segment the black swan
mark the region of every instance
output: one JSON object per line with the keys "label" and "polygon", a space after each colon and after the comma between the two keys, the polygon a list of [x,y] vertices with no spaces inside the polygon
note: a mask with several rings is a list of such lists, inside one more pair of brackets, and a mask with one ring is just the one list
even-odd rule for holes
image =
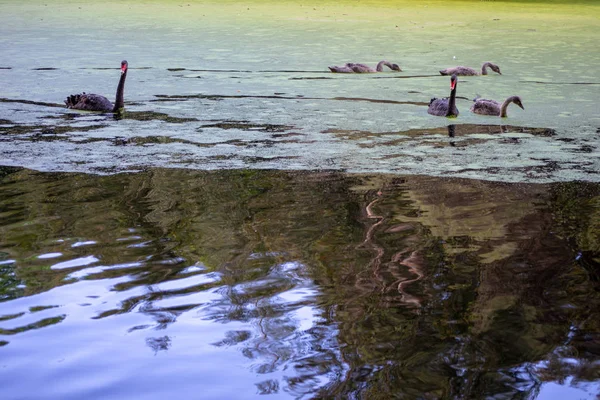
{"label": "black swan", "polygon": [[127,73],[128,65],[127,61],[123,60],[121,63],[121,75],[117,89],[115,102],[114,106],[106,97],[96,94],[87,94],[84,92],[80,94],[71,95],[65,100],[66,108],[90,111],[117,112],[124,107],[124,86]]}
{"label": "black swan", "polygon": [[458,116],[459,112],[455,104],[456,92],[456,88],[458,80],[457,75],[452,75],[450,87],[451,89],[450,97],[448,98],[436,99],[438,98],[432,98],[429,104],[428,113],[432,115],[450,117],[454,117]]}
{"label": "black swan", "polygon": [[468,76],[483,75],[487,75],[487,67],[488,67],[498,74],[501,74],[500,69],[498,66],[490,62],[484,62],[481,68],[481,72],[477,72],[475,69],[463,66],[459,66],[442,70],[439,71],[441,75],[447,75]]}
{"label": "black swan", "polygon": [[521,100],[519,96],[510,96],[501,104],[494,100],[476,98],[470,110],[474,113],[484,115],[490,115],[503,117],[507,117],[507,108],[510,103],[514,103],[518,106],[524,110]]}
{"label": "black swan", "polygon": [[365,64],[357,63],[347,63],[342,66],[336,66],[328,67],[331,72],[338,73],[367,73],[382,72],[384,65],[392,70],[397,71],[402,71],[400,67],[396,64],[391,63],[387,61],[383,60],[378,63],[375,69],[370,67]]}

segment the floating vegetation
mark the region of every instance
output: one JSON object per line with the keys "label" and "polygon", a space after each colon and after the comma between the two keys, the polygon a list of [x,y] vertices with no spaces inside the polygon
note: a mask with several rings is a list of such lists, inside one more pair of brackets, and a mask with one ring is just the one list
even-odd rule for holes
{"label": "floating vegetation", "polygon": [[582,146],[576,149],[570,150],[577,153],[591,153],[595,151],[596,149],[596,147],[589,145],[582,145]]}
{"label": "floating vegetation", "polygon": [[196,146],[203,147],[211,147],[215,144],[208,144],[196,143],[186,140],[176,138],[172,138],[167,136],[162,135],[160,136],[149,136],[141,137],[139,136],[127,138],[121,137],[117,137],[112,140],[115,145],[123,146],[126,145],[135,145],[142,146],[146,145],[163,144],[179,143]]}
{"label": "floating vegetation", "polygon": [[374,132],[358,130],[328,129],[321,132],[324,133],[333,134],[340,137],[357,140],[375,136],[398,135],[416,137],[427,135],[447,135],[450,137],[454,137],[458,135],[489,134],[522,133],[543,137],[551,137],[556,135],[556,130],[549,128],[526,127],[507,125],[489,125],[467,124],[457,125],[453,124],[446,127],[428,128],[414,129],[403,131]]}
{"label": "floating vegetation", "polygon": [[196,118],[186,118],[174,117],[169,115],[165,113],[156,112],[152,111],[146,111],[134,112],[126,111],[124,114],[124,119],[128,119],[140,121],[145,121],[158,120],[163,121],[169,123],[181,123],[194,122],[199,120]]}
{"label": "floating vegetation", "polygon": [[[402,101],[391,100],[347,97],[335,97],[331,98],[311,97],[306,97],[302,95],[291,96],[271,95],[209,95],[198,94],[194,95],[154,95],[159,99],[150,100],[154,102],[197,99],[218,100],[236,98],[247,98],[270,99],[283,99],[296,100],[300,99],[307,100],[325,100],[348,101],[361,101],[375,103],[395,104],[400,105],[409,104],[407,105],[426,106],[430,103],[426,102]],[[463,97],[462,99],[469,100]]]}
{"label": "floating vegetation", "polygon": [[265,162],[269,162],[278,160],[297,159],[301,157],[299,156],[287,156],[265,157],[260,157],[257,156],[253,157],[241,157],[241,159],[245,162],[252,164]]}
{"label": "floating vegetation", "polygon": [[107,113],[85,112],[68,112],[52,115],[45,115],[42,119],[70,121],[76,121],[79,119],[85,118],[86,121],[91,121],[90,116],[98,116],[92,121],[103,121],[107,119],[107,115],[113,114],[111,113]]}
{"label": "floating vegetation", "polygon": [[196,99],[219,100],[233,98],[256,98],[279,99],[296,99],[303,96],[287,96],[265,95],[209,95],[198,94],[194,95],[154,95],[159,99],[151,100],[155,102],[160,101],[174,101]]}
{"label": "floating vegetation", "polygon": [[287,137],[294,136],[306,136],[306,134],[297,132],[289,132],[287,133],[277,133],[270,136],[273,138]]}
{"label": "floating vegetation", "polygon": [[15,99],[0,98],[0,102],[3,103],[19,103],[24,104],[37,105],[51,107],[55,107],[64,108],[65,106],[64,104],[52,103],[33,101],[29,100]]}
{"label": "floating vegetation", "polygon": [[101,129],[107,127],[108,125],[73,126],[63,125],[54,126],[42,125],[26,125],[17,124],[9,126],[0,126],[0,135],[24,135],[33,134],[36,139],[40,139],[44,136],[50,136],[63,135],[70,132],[86,132]]}
{"label": "floating vegetation", "polygon": [[235,129],[247,131],[276,132],[284,132],[290,130],[295,127],[287,125],[265,124],[259,124],[251,123],[247,121],[224,121],[211,124],[202,125],[199,129],[200,130],[203,128],[217,128],[226,130],[231,129]]}

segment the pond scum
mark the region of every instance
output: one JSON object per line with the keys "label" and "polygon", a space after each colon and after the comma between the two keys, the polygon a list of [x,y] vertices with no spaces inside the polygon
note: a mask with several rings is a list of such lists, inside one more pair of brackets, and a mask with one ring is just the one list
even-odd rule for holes
{"label": "pond scum", "polygon": [[[600,169],[598,99],[600,83],[600,5],[594,1],[340,1],[151,1],[57,2],[5,0],[0,3],[0,362],[0,399],[162,399],[169,398],[238,399],[274,398],[331,399],[596,399],[600,390]],[[499,64],[503,75],[461,76],[456,99],[459,118],[446,119],[426,114],[430,98],[449,95],[449,79],[437,71],[459,65],[477,67],[487,60]],[[71,93],[100,93],[113,99],[121,60],[129,60],[124,111],[114,115],[65,109],[63,101]],[[474,97],[501,99],[518,94],[526,109],[510,108],[507,119],[469,113]],[[352,62],[373,65],[384,58],[398,64],[402,70],[364,74],[332,74],[327,67]]]}

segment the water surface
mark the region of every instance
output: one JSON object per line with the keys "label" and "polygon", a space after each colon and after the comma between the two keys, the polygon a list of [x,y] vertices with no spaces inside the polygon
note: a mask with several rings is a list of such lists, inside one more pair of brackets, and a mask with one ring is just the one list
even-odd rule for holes
{"label": "water surface", "polygon": [[[0,369],[1,399],[158,399],[197,396],[209,399],[291,398],[388,399],[596,399],[600,389],[599,263],[600,179],[598,92],[600,85],[600,8],[596,1],[434,1],[304,2],[104,1],[4,1],[0,5]],[[503,74],[459,79],[458,119],[435,118],[426,113],[430,98],[449,95],[449,79],[436,71],[455,65],[479,66],[485,60],[499,64]],[[114,97],[122,58],[130,62],[125,94],[126,112],[119,117],[64,109],[64,97],[84,90]],[[474,115],[467,110],[476,95],[499,100],[514,94],[522,97],[525,110],[510,107],[507,119]],[[326,67],[351,61],[375,64],[383,58],[401,65],[403,72],[360,75],[331,74]]]}
{"label": "water surface", "polygon": [[5,398],[68,399],[161,398],[201,393],[209,399],[252,398],[268,393],[273,398],[414,398],[445,399],[494,397],[551,399],[555,393],[564,393],[562,398],[593,399],[600,390],[599,270],[600,186],[586,183],[514,184],[412,176],[352,175],[335,172],[294,172],[243,170],[205,172],[157,168],[142,173],[101,176],[4,168],[0,186],[0,280],[1,390]]}
{"label": "water surface", "polygon": [[[562,3],[453,1],[340,3],[336,2],[181,2],[177,1],[79,2],[4,1],[0,7],[0,49],[4,55],[0,71],[0,145],[4,165],[23,166],[49,171],[108,172],[158,166],[200,169],[247,168],[297,170],[323,168],[361,172],[407,173],[535,182],[599,180],[598,115],[600,12],[597,2]],[[59,107],[67,95],[81,91],[98,92],[113,99],[121,59],[127,59],[131,68],[126,82],[126,118],[115,122],[111,117],[69,111]],[[458,88],[460,116],[454,120],[431,117],[426,111],[430,98],[449,95],[449,80],[436,71],[456,64],[477,67],[487,60],[500,64],[503,75],[461,78]],[[478,95],[499,100],[517,94],[522,97],[525,110],[510,107],[507,119],[470,114],[470,100]],[[331,74],[326,67],[351,61],[374,64],[383,58],[400,64],[404,72],[360,75]],[[511,128],[448,137],[444,129],[451,125],[507,126]],[[555,135],[540,136],[522,128],[551,129]],[[351,141],[335,132],[358,132]],[[278,126],[282,132],[264,131],[263,126]]]}

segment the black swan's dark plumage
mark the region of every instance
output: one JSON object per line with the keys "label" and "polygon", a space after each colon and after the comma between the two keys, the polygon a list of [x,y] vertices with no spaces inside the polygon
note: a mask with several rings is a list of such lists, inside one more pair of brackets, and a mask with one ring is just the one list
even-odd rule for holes
{"label": "black swan's dark plumage", "polygon": [[503,117],[507,117],[507,108],[510,103],[514,103],[521,108],[524,109],[520,96],[510,96],[501,104],[494,100],[478,98],[474,99],[474,103],[470,110],[474,113],[482,115],[490,115]]}
{"label": "black swan's dark plumage", "polygon": [[455,117],[459,115],[459,112],[455,104],[456,92],[458,79],[456,75],[452,75],[451,80],[451,92],[449,98],[444,98],[440,99],[436,98],[432,98],[429,104],[428,113],[432,115],[450,117]]}
{"label": "black swan's dark plumage", "polygon": [[117,112],[124,107],[124,86],[128,68],[128,63],[124,59],[121,63],[121,75],[118,86],[114,105],[104,96],[96,94],[88,94],[84,92],[80,94],[69,95],[65,101],[67,108],[90,111]]}
{"label": "black swan's dark plumage", "polygon": [[459,66],[445,69],[439,71],[441,75],[449,75],[466,76],[487,75],[487,69],[488,67],[498,74],[501,74],[500,69],[497,65],[490,62],[486,62],[482,65],[480,73],[472,68],[463,66]]}
{"label": "black swan's dark plumage", "polygon": [[369,67],[368,65],[359,63],[347,63],[342,66],[334,66],[328,67],[331,72],[338,73],[367,73],[382,72],[384,65],[394,71],[402,71],[400,67],[396,64],[383,60],[377,64],[376,68]]}

